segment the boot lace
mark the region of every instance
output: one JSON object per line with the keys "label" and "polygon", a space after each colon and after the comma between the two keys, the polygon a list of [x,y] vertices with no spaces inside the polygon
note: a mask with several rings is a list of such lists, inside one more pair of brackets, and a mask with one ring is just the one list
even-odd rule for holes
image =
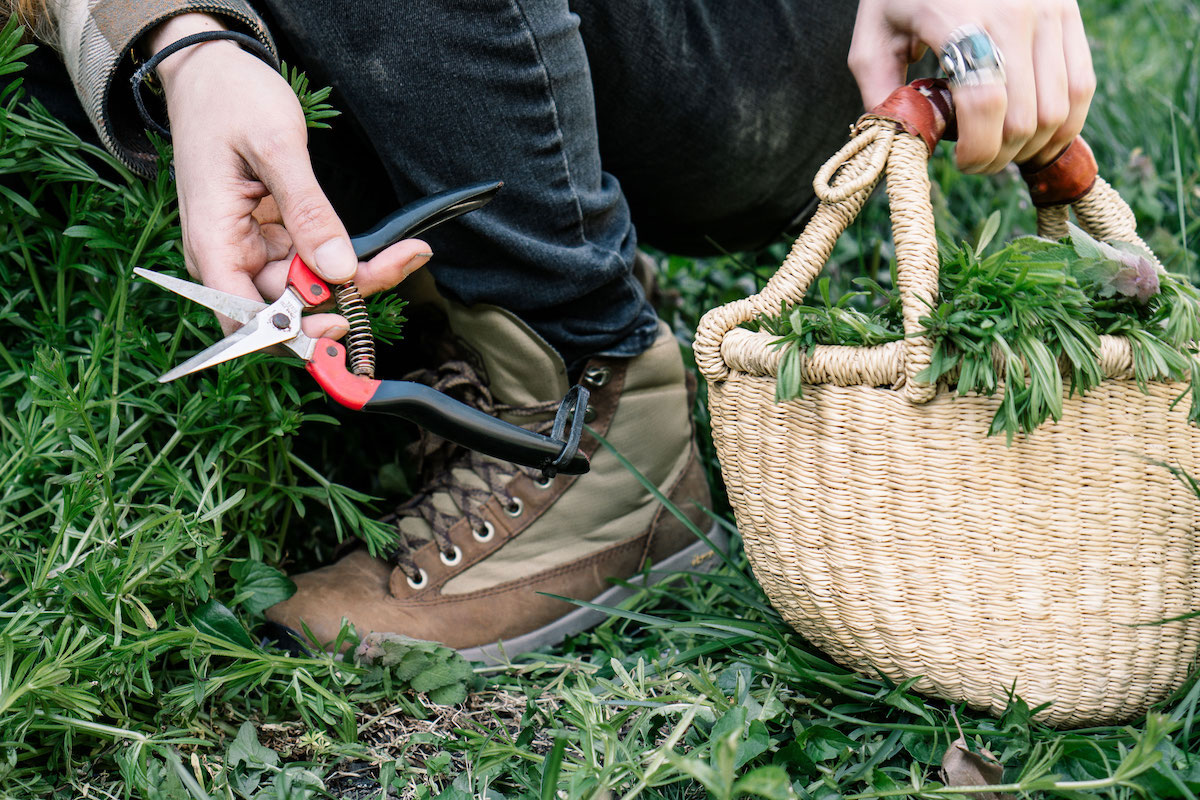
{"label": "boot lace", "polygon": [[[433,538],[445,559],[454,559],[456,549],[450,538],[450,529],[461,517],[436,507],[434,497],[444,493],[469,521],[474,531],[483,533],[488,525],[480,511],[492,496],[498,497],[507,512],[515,516],[521,512],[520,501],[508,494],[506,486],[516,475],[523,473],[536,480],[542,476],[539,470],[495,460],[422,430],[415,449],[422,489],[381,520],[393,525],[397,534],[396,547],[388,556],[388,561],[404,571],[411,581],[420,581],[420,571],[412,559],[412,552],[429,540],[409,535],[401,527],[402,520],[409,517],[423,518],[432,531]],[[551,429],[558,400],[523,406],[498,403],[476,370],[465,361],[450,361],[435,370],[421,370],[404,377],[424,384],[494,416],[542,418],[522,426],[543,434]],[[456,470],[469,470],[481,479],[484,486],[465,484],[455,476]]]}

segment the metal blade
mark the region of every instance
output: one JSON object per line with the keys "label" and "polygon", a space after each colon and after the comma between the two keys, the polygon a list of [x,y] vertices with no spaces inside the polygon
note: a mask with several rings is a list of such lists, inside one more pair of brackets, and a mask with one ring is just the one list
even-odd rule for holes
{"label": "metal blade", "polygon": [[280,329],[258,317],[238,330],[169,371],[157,380],[161,383],[170,382],[180,377],[270,346],[286,342],[295,336],[295,332],[289,327]]}
{"label": "metal blade", "polygon": [[239,323],[248,323],[261,311],[267,307],[267,303],[252,300],[207,287],[202,284],[187,281],[139,268],[134,268],[134,273],[173,292],[202,305]]}

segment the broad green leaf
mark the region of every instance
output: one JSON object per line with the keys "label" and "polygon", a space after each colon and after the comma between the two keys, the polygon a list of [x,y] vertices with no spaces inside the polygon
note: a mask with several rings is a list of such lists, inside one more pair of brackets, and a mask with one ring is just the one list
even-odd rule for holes
{"label": "broad green leaf", "polygon": [[740,737],[745,729],[747,714],[747,709],[743,706],[734,706],[717,720],[713,726],[708,738],[710,743],[715,743],[735,733]]}
{"label": "broad green leaf", "polygon": [[234,565],[229,572],[235,579],[235,590],[238,595],[248,593],[249,597],[242,601],[242,606],[252,614],[259,615],[268,608],[289,598],[296,592],[296,585],[280,571],[261,562],[246,560]]}
{"label": "broad green leaf", "polygon": [[735,768],[740,768],[768,750],[770,746],[770,738],[765,724],[758,720],[752,720],[749,725],[744,736],[738,743],[734,764]]}
{"label": "broad green leaf", "polygon": [[192,624],[200,632],[226,641],[232,644],[249,649],[257,649],[243,625],[227,607],[215,600],[211,600],[193,611],[191,615]]}
{"label": "broad green leaf", "polygon": [[240,727],[236,736],[229,746],[226,757],[227,763],[232,767],[262,768],[276,765],[279,760],[278,753],[262,745],[259,741],[257,731],[253,723],[246,721]]}
{"label": "broad green leaf", "polygon": [[440,705],[456,705],[466,701],[468,694],[468,687],[466,683],[450,683],[434,689],[428,692],[429,700],[433,703]]}
{"label": "broad green leaf", "polygon": [[806,748],[807,755],[815,761],[824,761],[836,758],[848,747],[857,747],[858,743],[831,727],[824,725],[813,725],[803,729],[797,736],[796,741]]}
{"label": "broad green leaf", "polygon": [[358,663],[376,668],[364,676],[364,686],[382,682],[385,671],[389,671],[393,687],[400,690],[428,693],[433,703],[448,704],[462,702],[477,678],[469,662],[454,650],[439,643],[420,640],[397,634],[370,633],[366,636],[355,652]]}
{"label": "broad green leaf", "polygon": [[754,769],[736,781],[733,787],[733,797],[753,796],[765,798],[769,800],[790,800],[796,796],[792,789],[788,774],[782,767],[771,765]]}

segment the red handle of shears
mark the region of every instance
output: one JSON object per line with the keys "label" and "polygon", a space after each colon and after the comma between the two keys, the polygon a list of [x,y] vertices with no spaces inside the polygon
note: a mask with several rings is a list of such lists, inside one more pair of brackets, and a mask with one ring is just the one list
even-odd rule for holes
{"label": "red handle of shears", "polygon": [[[558,429],[560,416],[564,426],[569,420],[564,408],[573,401],[576,407],[573,433],[565,438],[552,438],[511,424],[441,394],[427,386],[405,381],[380,381],[351,373],[346,366],[344,346],[332,339],[322,338],[317,340],[305,368],[335,401],[350,409],[386,412],[407,419],[448,440],[494,457],[544,470],[546,474],[582,474],[589,470],[588,456],[578,451],[587,396],[580,386],[567,395],[556,419],[556,437],[564,431]],[[309,307],[321,306],[332,297],[329,287],[296,255],[289,268],[288,287]]]}
{"label": "red handle of shears", "polygon": [[[353,410],[360,410],[375,394],[382,382],[352,373],[346,368],[345,347],[334,339],[321,338],[315,341],[315,348],[306,368],[322,388],[338,403]],[[319,306],[329,301],[332,296],[329,286],[311,270],[297,253],[290,265],[287,280],[289,289],[295,292],[309,308]]]}

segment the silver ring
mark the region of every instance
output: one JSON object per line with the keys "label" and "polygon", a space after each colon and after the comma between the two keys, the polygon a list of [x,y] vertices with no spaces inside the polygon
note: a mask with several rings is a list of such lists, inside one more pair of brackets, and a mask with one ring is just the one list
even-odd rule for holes
{"label": "silver ring", "polygon": [[955,29],[942,49],[939,59],[952,87],[971,87],[1006,83],[1004,57],[989,34],[978,25],[970,24]]}

